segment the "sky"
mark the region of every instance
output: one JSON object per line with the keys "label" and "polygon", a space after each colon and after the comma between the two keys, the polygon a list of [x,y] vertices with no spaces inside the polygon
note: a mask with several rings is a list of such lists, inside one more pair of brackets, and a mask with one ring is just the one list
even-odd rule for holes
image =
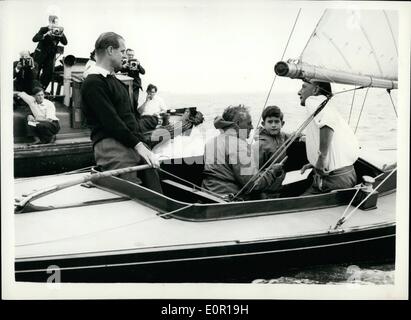
{"label": "sky", "polygon": [[[94,46],[95,41],[102,32],[111,31],[117,32],[125,38],[127,47],[133,48],[146,73],[142,78],[145,86],[149,83],[155,83],[160,90],[179,94],[220,93],[267,92],[275,75],[273,70],[276,62],[280,61],[283,55],[299,10],[301,11],[284,56],[285,60],[289,58],[297,58],[306,44],[326,6],[347,9],[358,9],[357,3],[340,3],[336,2],[244,0],[240,1],[223,0],[217,1],[162,0],[118,1],[107,0],[93,1],[20,1],[4,1],[1,14],[4,25],[1,36],[7,38],[7,49],[13,60],[17,60],[19,51],[26,49],[33,51],[37,45],[31,40],[39,28],[48,24],[48,14],[57,14],[68,38],[68,44],[65,48],[65,54],[72,54],[79,57],[88,57]],[[281,79],[275,84],[283,91],[295,91],[300,84],[296,81]],[[20,19],[16,19],[15,12],[19,12]]]}
{"label": "sky", "polygon": [[[60,23],[64,28],[69,43],[65,48],[65,53],[81,57],[88,57],[99,34],[106,31],[115,31],[125,38],[127,47],[133,48],[147,74],[143,76],[143,84],[154,83],[162,90],[179,93],[249,92],[266,91],[269,87],[274,76],[273,68],[275,63],[280,60],[301,4],[289,4],[273,1],[149,1],[102,1],[97,2],[61,1],[38,1],[34,2],[16,1],[5,3],[9,6],[3,17],[8,30],[13,30],[13,35],[10,39],[10,50],[13,57],[17,59],[19,51],[26,49],[33,51],[37,45],[31,39],[41,26],[47,25],[48,13],[56,13],[60,18]],[[303,48],[323,11],[323,6],[303,8],[287,50],[286,58],[297,57]],[[20,12],[25,19],[16,19],[14,12]]]}

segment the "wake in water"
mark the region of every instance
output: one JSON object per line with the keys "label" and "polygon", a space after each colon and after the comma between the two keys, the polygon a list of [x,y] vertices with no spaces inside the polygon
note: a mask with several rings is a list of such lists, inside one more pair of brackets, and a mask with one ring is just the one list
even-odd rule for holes
{"label": "wake in water", "polygon": [[257,279],[251,282],[257,284],[348,284],[371,285],[381,285],[394,284],[395,264],[386,264],[388,265],[368,266],[360,267],[356,265],[342,265],[322,266],[310,268],[295,272],[295,273],[271,279]]}

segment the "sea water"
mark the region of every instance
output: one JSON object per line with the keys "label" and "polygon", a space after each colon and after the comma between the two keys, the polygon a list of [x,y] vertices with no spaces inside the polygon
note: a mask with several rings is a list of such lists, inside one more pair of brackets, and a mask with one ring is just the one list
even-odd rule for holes
{"label": "sea water", "polygon": [[[341,92],[350,89],[342,87],[336,92],[340,92],[334,98],[338,111],[356,133],[362,150],[366,150],[374,161],[375,166],[382,167],[396,162],[397,134],[397,96],[392,92],[392,102],[387,91],[380,89],[370,89],[368,93],[363,89],[355,91]],[[296,92],[284,92],[280,93],[273,91],[267,100],[267,93],[219,94],[189,94],[179,95],[167,93],[159,93],[166,101],[169,108],[195,107],[205,115],[204,131],[213,128],[212,123],[215,116],[220,115],[227,106],[242,104],[249,107],[255,128],[258,124],[264,105],[278,105],[284,113],[285,124],[282,131],[293,133],[306,118],[306,113],[299,104],[299,99]],[[256,272],[253,283],[260,283],[273,284],[277,283],[314,284],[344,284],[348,283],[377,285],[382,284],[394,284],[394,278],[395,264],[365,265],[339,264],[337,265],[318,266],[289,271],[280,276],[276,275],[270,278],[261,279]]]}

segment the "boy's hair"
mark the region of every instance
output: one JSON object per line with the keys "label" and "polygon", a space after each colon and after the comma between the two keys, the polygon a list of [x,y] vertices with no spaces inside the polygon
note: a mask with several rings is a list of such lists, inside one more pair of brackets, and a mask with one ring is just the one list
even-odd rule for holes
{"label": "boy's hair", "polygon": [[153,89],[154,89],[156,93],[158,90],[156,86],[152,84],[149,84],[147,87],[147,91],[146,89],[147,92],[152,90]]}
{"label": "boy's hair", "polygon": [[114,49],[118,49],[120,46],[119,40],[121,39],[124,40],[124,38],[116,33],[112,32],[108,32],[101,34],[98,38],[95,43],[95,52],[97,56],[100,56],[104,51],[106,49],[111,45]]}
{"label": "boy's hair", "polygon": [[135,51],[133,49],[129,48],[127,48],[126,50],[126,54],[127,53],[131,51]]}
{"label": "boy's hair", "polygon": [[35,95],[40,92],[43,91],[44,93],[44,89],[41,87],[34,87],[32,91],[33,95]]}
{"label": "boy's hair", "polygon": [[241,119],[245,119],[249,113],[248,108],[241,104],[237,106],[229,106],[223,111],[222,118],[226,121],[232,121],[234,122]]}
{"label": "boy's hair", "polygon": [[266,118],[269,117],[275,117],[280,118],[281,121],[283,121],[283,116],[284,116],[281,110],[278,106],[267,106],[263,111],[262,115],[262,119],[264,122]]}

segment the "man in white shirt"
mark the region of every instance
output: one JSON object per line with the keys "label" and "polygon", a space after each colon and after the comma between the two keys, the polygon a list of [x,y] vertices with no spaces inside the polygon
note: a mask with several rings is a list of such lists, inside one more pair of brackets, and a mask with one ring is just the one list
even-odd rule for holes
{"label": "man in white shirt", "polygon": [[56,139],[56,135],[60,129],[59,121],[56,115],[55,105],[50,101],[44,98],[44,91],[40,86],[33,89],[34,97],[24,92],[18,92],[17,95],[27,103],[31,110],[32,114],[27,117],[30,133],[34,135],[34,144],[41,144],[54,142]]}
{"label": "man in white shirt", "polygon": [[147,93],[146,100],[138,109],[139,112],[142,116],[147,115],[158,115],[167,111],[167,108],[162,98],[156,95],[157,91],[157,87],[153,84],[149,84],[146,91]]}
{"label": "man in white shirt", "polygon": [[[359,153],[359,148],[358,141],[351,129],[333,106],[333,100],[331,99],[324,108],[308,125],[305,129],[307,157],[309,161],[301,170],[302,174],[307,168],[314,168],[314,180],[312,186],[303,194],[309,194],[324,193],[333,190],[353,187],[356,183],[357,179],[353,164],[358,159]],[[325,99],[332,96],[331,85],[327,82],[320,82],[313,81],[309,82],[304,82],[301,89],[298,93],[300,97],[300,104],[306,108],[307,115],[311,115]]]}

